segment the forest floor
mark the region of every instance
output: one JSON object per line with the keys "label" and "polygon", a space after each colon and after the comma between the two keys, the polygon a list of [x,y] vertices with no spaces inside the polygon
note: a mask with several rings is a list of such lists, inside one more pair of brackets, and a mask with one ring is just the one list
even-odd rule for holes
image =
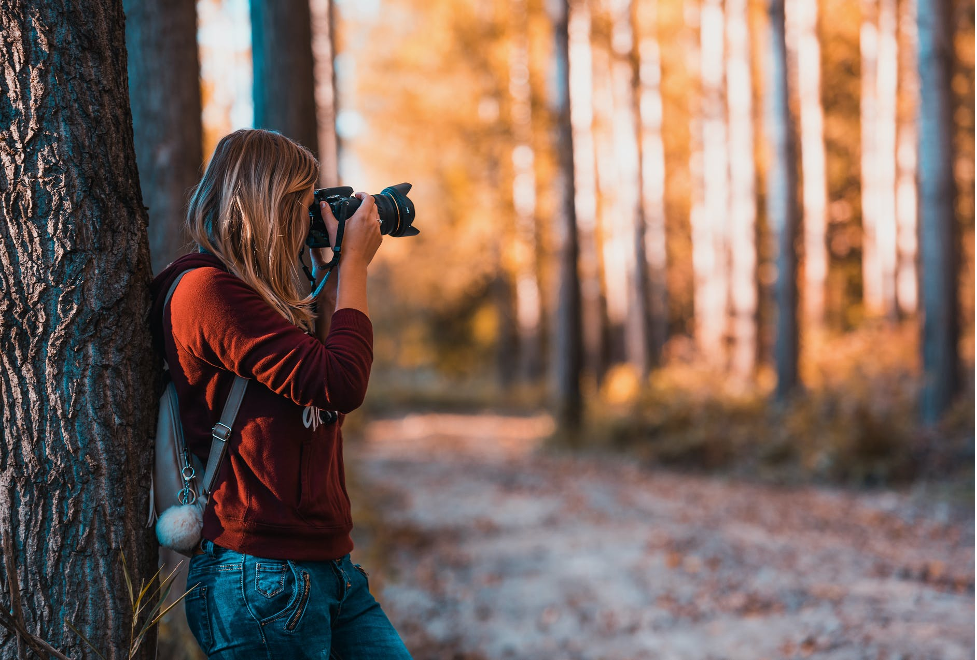
{"label": "forest floor", "polygon": [[972,496],[959,503],[914,492],[841,490],[809,486],[788,488],[649,469],[624,456],[547,451],[542,442],[552,429],[548,417],[424,414],[371,422],[346,444],[353,491],[356,550],[352,556],[371,572],[371,587],[417,659],[591,659],[932,658],[974,658],[974,513]]}

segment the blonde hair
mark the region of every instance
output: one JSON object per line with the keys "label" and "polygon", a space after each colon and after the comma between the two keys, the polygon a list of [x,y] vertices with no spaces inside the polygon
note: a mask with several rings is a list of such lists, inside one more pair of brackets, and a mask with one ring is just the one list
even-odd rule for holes
{"label": "blonde hair", "polygon": [[247,284],[290,322],[308,331],[313,329],[312,296],[300,294],[296,263],[308,230],[308,215],[302,199],[314,186],[318,178],[318,162],[310,151],[279,133],[257,129],[242,129],[221,138],[200,182],[193,191],[187,214],[188,234],[198,245],[219,258],[231,272]]}

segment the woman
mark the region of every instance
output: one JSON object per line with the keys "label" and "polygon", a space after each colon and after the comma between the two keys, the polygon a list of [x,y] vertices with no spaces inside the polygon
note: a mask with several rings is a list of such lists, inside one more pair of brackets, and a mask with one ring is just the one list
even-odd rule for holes
{"label": "woman", "polygon": [[[187,446],[205,462],[213,427],[218,420],[235,375],[250,379],[215,487],[204,514],[203,540],[190,562],[186,608],[190,629],[210,658],[339,658],[343,660],[411,657],[369,589],[367,572],[350,560],[352,523],[344,475],[341,428],[344,415],[363,403],[372,362],[372,327],[367,308],[367,272],[381,240],[376,209],[371,196],[357,193],[364,202],[346,224],[340,265],[316,300],[302,293],[295,269],[310,223],[308,211],[319,168],[311,152],[275,132],[242,129],[223,138],[192,196],[187,215],[188,232],[201,251],[177,259],[153,281],[153,327],[158,347],[164,352],[177,391]],[[336,222],[325,203],[321,211],[334,240]],[[172,283],[187,269],[168,304],[163,302]],[[313,253],[313,264],[321,268],[329,255]]]}

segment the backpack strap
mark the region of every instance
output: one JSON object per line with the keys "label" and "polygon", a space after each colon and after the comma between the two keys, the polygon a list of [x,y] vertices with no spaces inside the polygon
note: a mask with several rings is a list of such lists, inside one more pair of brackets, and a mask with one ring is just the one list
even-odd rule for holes
{"label": "backpack strap", "polygon": [[[219,421],[212,429],[212,444],[203,476],[202,487],[203,493],[209,498],[218,475],[220,466],[226,453],[227,443],[231,435],[232,427],[237,415],[248,384],[248,379],[236,375]],[[164,301],[164,310],[182,278],[193,269],[191,268],[179,274],[170,288]],[[188,451],[184,443],[184,452]],[[183,437],[181,432],[181,442]]]}

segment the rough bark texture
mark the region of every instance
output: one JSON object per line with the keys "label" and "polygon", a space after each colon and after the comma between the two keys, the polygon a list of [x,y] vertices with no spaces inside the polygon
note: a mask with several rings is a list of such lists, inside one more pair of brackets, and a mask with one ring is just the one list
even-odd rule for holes
{"label": "rough bark texture", "polygon": [[774,355],[777,378],[776,396],[782,400],[794,391],[798,383],[798,346],[796,264],[795,242],[798,220],[796,158],[788,103],[787,66],[785,35],[784,0],[769,0],[769,38],[766,89],[766,131],[769,138],[770,149],[767,179],[767,210],[777,268],[777,276],[775,284],[776,328]]}
{"label": "rough bark texture", "polygon": [[254,123],[255,127],[278,131],[308,148],[315,154],[319,154],[313,66],[310,5],[308,0],[252,0],[250,4],[252,24]]}
{"label": "rough bark texture", "polygon": [[580,285],[577,266],[578,253],[576,213],[575,208],[573,130],[570,119],[569,84],[569,36],[568,27],[569,1],[552,3],[550,7],[554,33],[554,48],[553,52],[554,84],[552,99],[558,165],[554,187],[558,202],[556,222],[556,236],[558,256],[558,296],[554,323],[553,366],[555,405],[558,424],[565,431],[573,433],[580,428],[582,407],[580,384],[582,361],[580,305]]}
{"label": "rough bark texture", "polygon": [[200,70],[197,52],[196,8],[194,0],[177,0],[160,4],[151,0],[124,0],[130,97],[138,167],[144,203],[149,209],[149,238],[154,272],[158,272],[187,249],[188,239],[185,230],[185,211],[190,191],[201,176],[202,146]]}
{"label": "rough bark texture", "polygon": [[936,423],[949,406],[958,387],[958,326],[956,233],[954,212],[955,190],[953,168],[950,72],[952,59],[952,32],[949,22],[949,3],[937,0],[930,2],[919,0],[917,9],[920,94],[919,119],[919,208],[921,271],[921,295],[923,311],[922,355],[925,380],[920,403],[923,422],[929,424]]}
{"label": "rough bark texture", "polygon": [[[64,623],[70,620],[109,657],[126,657],[130,618],[120,552],[137,581],[155,573],[158,547],[151,531],[144,527],[148,503],[156,364],[150,346],[148,323],[150,266],[146,215],[140,195],[128,94],[123,6],[121,0],[92,3],[1,0],[0,5],[3,81],[0,154],[0,355],[0,535],[12,537],[25,617],[30,629],[63,651],[82,658],[83,645]],[[0,630],[0,658],[16,657],[16,642]],[[10,605],[6,573],[0,564],[3,607]],[[138,657],[153,657],[154,639],[149,639]]]}

